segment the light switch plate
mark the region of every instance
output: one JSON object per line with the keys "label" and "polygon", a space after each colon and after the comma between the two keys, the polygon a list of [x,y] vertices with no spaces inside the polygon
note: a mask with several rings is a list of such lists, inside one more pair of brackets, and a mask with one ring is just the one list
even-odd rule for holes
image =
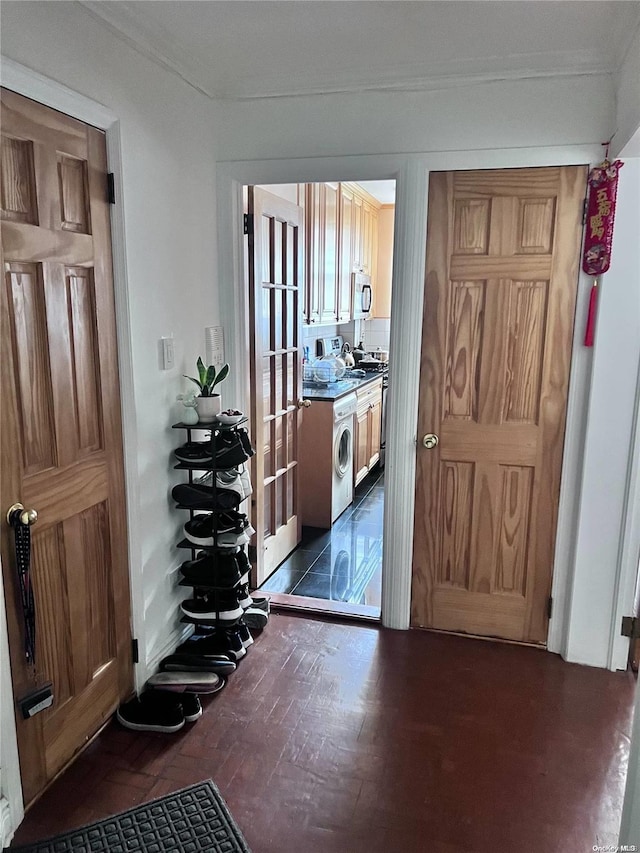
{"label": "light switch plate", "polygon": [[224,343],[223,328],[219,326],[205,328],[206,358],[207,365],[213,365],[218,369],[224,365]]}
{"label": "light switch plate", "polygon": [[174,368],[175,360],[174,341],[173,337],[165,337],[161,339],[162,363],[162,369],[167,370]]}

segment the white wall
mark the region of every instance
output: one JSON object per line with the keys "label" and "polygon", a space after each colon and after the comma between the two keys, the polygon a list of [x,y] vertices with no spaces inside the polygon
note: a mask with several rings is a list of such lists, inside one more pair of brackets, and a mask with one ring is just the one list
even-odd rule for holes
{"label": "white wall", "polygon": [[[125,427],[127,437],[132,584],[137,597],[133,626],[140,643],[141,665],[137,667],[138,680],[145,680],[147,665],[162,655],[180,627],[177,604],[180,598],[173,571],[182,558],[174,547],[183,518],[172,506],[168,488],[179,479],[172,469],[171,450],[182,436],[169,428],[179,415],[174,396],[188,386],[180,375],[192,372],[197,354],[204,353],[204,327],[219,322],[216,282],[214,151],[212,143],[212,118],[209,100],[175,76],[132,50],[76,3],[2,3],[2,53],[106,106],[120,118],[130,318],[130,328],[121,330],[131,343],[134,403]],[[164,373],[159,369],[158,338],[174,333],[176,340],[176,367]],[[8,660],[5,653],[0,660],[2,676],[7,672]]]}
{"label": "white wall", "polygon": [[[616,608],[616,576],[620,558],[619,549],[625,501],[640,356],[640,254],[637,249],[640,230],[640,160],[627,160],[620,172],[611,268],[603,277],[599,295],[598,311],[588,409],[579,521],[575,552],[575,581],[570,600],[571,627],[567,637],[566,656],[573,661],[601,666],[608,666],[611,624]],[[625,667],[628,642],[617,636],[617,666]],[[589,647],[599,650],[596,656],[584,654]],[[628,615],[632,615],[630,600]]]}
{"label": "white wall", "polygon": [[[317,157],[391,153],[412,153],[497,149],[579,144],[603,141],[614,126],[615,101],[610,77],[601,76],[497,82],[471,87],[423,92],[373,92],[216,103],[216,146],[218,159],[231,161],[277,158]],[[352,174],[342,179],[357,180],[363,176]]]}

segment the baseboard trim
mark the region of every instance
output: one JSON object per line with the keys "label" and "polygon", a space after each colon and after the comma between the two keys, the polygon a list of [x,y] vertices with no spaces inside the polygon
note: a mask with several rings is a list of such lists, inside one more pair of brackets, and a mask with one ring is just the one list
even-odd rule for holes
{"label": "baseboard trim", "polygon": [[8,800],[4,797],[0,795],[0,848],[3,849],[9,846],[14,836],[15,828],[12,824],[11,808]]}

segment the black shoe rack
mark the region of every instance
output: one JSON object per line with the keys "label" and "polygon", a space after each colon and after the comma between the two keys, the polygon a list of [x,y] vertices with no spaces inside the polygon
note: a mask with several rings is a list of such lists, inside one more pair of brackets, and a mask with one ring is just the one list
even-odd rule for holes
{"label": "black shoe rack", "polygon": [[[213,556],[213,565],[212,575],[208,582],[199,586],[184,577],[179,584],[193,589],[195,599],[206,598],[214,604],[213,617],[199,617],[183,614],[181,622],[196,625],[195,634],[208,633],[215,629],[232,629],[246,623],[243,616],[230,620],[220,618],[221,607],[220,602],[227,594],[249,582],[248,571],[236,582],[230,585],[221,583],[215,572],[215,555],[219,553],[232,553],[233,546],[224,547],[218,544],[218,517],[230,510],[216,507],[218,503],[218,490],[225,488],[218,485],[217,476],[219,472],[239,469],[239,465],[221,468],[216,466],[217,445],[222,434],[236,433],[249,419],[244,418],[234,425],[176,423],[172,428],[186,431],[188,443],[194,442],[193,432],[210,431],[211,455],[211,463],[200,461],[189,462],[181,461],[174,465],[175,469],[187,472],[189,485],[196,483],[195,474],[206,472],[211,474],[210,494],[213,507],[191,507],[177,502],[177,508],[188,511],[191,519],[205,512],[211,516],[213,529],[213,545],[198,545],[185,538],[177,543],[177,547],[191,551],[191,559],[195,560],[198,551]],[[248,545],[239,545],[246,556],[244,563],[249,566]],[[235,511],[240,512],[245,497]]]}

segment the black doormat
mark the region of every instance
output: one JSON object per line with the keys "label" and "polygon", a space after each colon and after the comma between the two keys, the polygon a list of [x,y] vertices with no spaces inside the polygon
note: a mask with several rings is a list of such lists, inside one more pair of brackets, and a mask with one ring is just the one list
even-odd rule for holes
{"label": "black doormat", "polygon": [[111,817],[32,845],[11,848],[12,853],[121,853],[233,853],[251,853],[214,782],[207,780]]}

